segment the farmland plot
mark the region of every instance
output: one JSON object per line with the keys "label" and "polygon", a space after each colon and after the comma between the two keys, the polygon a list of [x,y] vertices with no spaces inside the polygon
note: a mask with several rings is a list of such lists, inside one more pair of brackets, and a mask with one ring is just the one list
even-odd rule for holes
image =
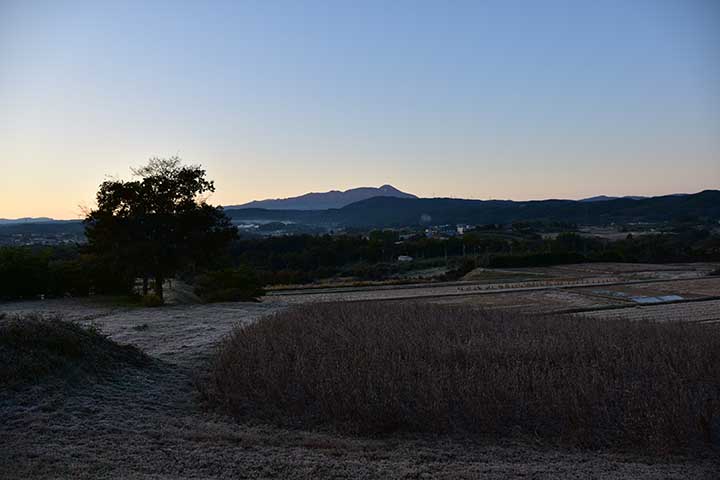
{"label": "farmland plot", "polygon": [[585,312],[577,314],[584,317],[595,318],[625,318],[631,320],[644,320],[666,322],[683,322],[716,323],[720,322],[720,300],[703,301],[676,303],[658,305],[640,306],[608,310],[600,310],[589,312]]}

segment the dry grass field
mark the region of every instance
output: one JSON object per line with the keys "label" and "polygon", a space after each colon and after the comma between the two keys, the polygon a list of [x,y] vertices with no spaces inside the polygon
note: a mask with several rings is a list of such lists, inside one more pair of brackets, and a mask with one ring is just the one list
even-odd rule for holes
{"label": "dry grass field", "polygon": [[219,409],[237,416],[312,428],[325,424],[350,433],[383,434],[399,432],[471,432],[499,438],[522,435],[575,447],[624,447],[666,453],[705,444],[720,446],[720,329],[684,322],[631,322],[619,320],[548,316],[442,307],[430,304],[363,303],[308,304],[233,331],[212,362],[209,378],[201,383],[204,396]]}
{"label": "dry grass field", "polygon": [[[61,316],[85,324],[93,324],[117,343],[134,345],[151,358],[151,365],[124,364],[106,375],[68,381],[56,378],[14,389],[0,388],[0,478],[139,478],[146,479],[207,478],[562,478],[624,479],[629,478],[716,478],[720,467],[718,452],[683,454],[679,448],[664,456],[613,446],[578,450],[531,434],[498,438],[453,431],[359,435],[276,425],[252,419],[241,422],[206,405],[197,390],[198,381],[224,338],[238,325],[248,325],[297,303],[306,303],[337,295],[298,292],[294,295],[274,295],[258,303],[225,303],[210,305],[181,305],[150,309],[119,305],[94,299],[64,299],[0,304],[0,315],[36,313]],[[411,302],[462,300],[480,309],[490,300],[511,311],[513,302],[526,304],[521,310],[539,313],[566,310],[582,299],[581,307],[592,309],[579,315],[610,317],[621,310],[597,310],[595,303],[605,308],[603,296],[589,294],[597,286],[564,288],[556,287],[532,290],[436,296],[436,291],[410,298]],[[630,305],[625,299],[606,299],[627,313],[650,311],[660,315],[671,307],[679,309],[671,320],[692,320],[695,307],[717,312],[718,303],[699,301],[666,305]],[[667,292],[713,296],[718,279],[704,276],[705,266],[687,266],[673,274],[698,280],[676,282],[679,289]],[[382,299],[388,291],[371,289],[342,293],[351,299]],[[400,287],[399,299],[420,290]],[[457,292],[457,283],[436,288]],[[658,281],[655,288],[674,283]],[[711,324],[702,328],[718,328]]]}

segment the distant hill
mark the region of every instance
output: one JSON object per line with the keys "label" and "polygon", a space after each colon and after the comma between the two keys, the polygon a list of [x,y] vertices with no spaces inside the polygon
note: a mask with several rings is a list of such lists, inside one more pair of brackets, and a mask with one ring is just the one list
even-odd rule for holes
{"label": "distant hill", "polygon": [[[637,222],[659,222],[693,218],[702,218],[720,222],[720,190],[707,190],[694,194],[672,195],[637,199],[623,198],[595,201],[553,200],[527,201],[491,200],[487,201],[444,198],[418,198],[409,195],[405,198],[386,196],[371,197],[339,208],[319,209],[279,209],[226,207],[225,213],[237,222],[270,221],[287,221],[305,225],[382,228],[423,225],[511,223],[517,221],[563,221],[589,225]],[[9,235],[17,233],[49,234],[66,233],[82,234],[84,226],[81,220],[63,221],[16,221],[0,225],[0,235]]]}
{"label": "distant hill", "polygon": [[54,222],[57,220],[47,217],[22,217],[24,218],[10,219],[0,218],[0,225],[22,224],[27,223],[41,223]]}
{"label": "distant hill", "polygon": [[567,221],[583,224],[599,224],[635,222],[653,222],[668,221],[682,217],[699,217],[720,219],[720,190],[707,190],[696,194],[678,196],[672,195],[633,200],[624,198],[593,202],[566,200],[522,201],[492,200],[488,201],[441,198],[426,199],[422,198],[407,198],[375,197],[348,205],[342,208],[319,211],[250,209],[229,210],[225,212],[236,220],[267,220],[344,226],[379,227],[408,226],[426,224],[454,224],[461,223],[476,224],[505,223],[534,220]]}
{"label": "distant hill", "polygon": [[25,234],[84,234],[84,223],[80,220],[49,220],[49,221],[0,223],[0,235]]}
{"label": "distant hill", "polygon": [[[595,202],[613,200],[622,199],[641,200],[653,197],[639,196],[626,196],[618,197],[612,196],[600,195],[596,196],[587,198],[579,200],[581,202]],[[677,193],[675,194],[671,194],[666,196],[684,196],[688,194],[683,193]]]}
{"label": "distant hill", "polygon": [[334,190],[326,192],[314,193],[308,193],[300,196],[280,199],[270,199],[250,202],[245,204],[225,207],[227,209],[238,209],[259,208],[271,210],[321,210],[341,208],[353,203],[375,197],[418,198],[414,195],[403,192],[390,185],[384,185],[378,188],[372,187],[365,187],[355,188],[343,191]]}
{"label": "distant hill", "polygon": [[581,202],[596,202],[621,199],[639,200],[647,198],[642,196],[627,196],[619,197],[600,195],[596,196],[587,198],[579,200]]}

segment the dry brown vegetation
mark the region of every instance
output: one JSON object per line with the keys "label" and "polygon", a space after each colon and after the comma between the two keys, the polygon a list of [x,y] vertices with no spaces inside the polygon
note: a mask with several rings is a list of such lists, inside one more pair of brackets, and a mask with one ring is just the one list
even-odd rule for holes
{"label": "dry brown vegetation", "polygon": [[218,349],[201,391],[211,405],[240,417],[302,427],[325,428],[331,426],[342,431],[369,434],[399,431],[470,432],[499,437],[526,435],[542,440],[589,447],[644,447],[657,452],[720,443],[720,329],[708,326],[561,317],[531,317],[515,313],[485,312],[423,304],[332,303],[298,307],[235,330]]}
{"label": "dry brown vegetation", "polygon": [[60,315],[81,324],[94,323],[116,343],[134,345],[149,355],[153,366],[138,368],[118,362],[117,367],[102,371],[102,378],[83,376],[68,384],[63,371],[54,371],[36,383],[8,390],[0,385],[0,479],[88,478],[178,479],[215,478],[280,478],[284,479],[317,478],[374,479],[378,478],[497,479],[519,478],[556,479],[596,478],[606,480],[643,479],[716,479],[720,461],[717,450],[702,451],[700,455],[647,455],[641,451],[600,452],[593,450],[559,448],[544,442],[479,437],[475,435],[404,434],[362,437],[318,431],[282,428],[257,422],[239,422],[202,408],[191,385],[194,373],[205,366],[214,346],[239,323],[249,324],[287,307],[279,302],[180,305],[149,309],[88,299],[59,299],[0,304],[0,315],[16,316],[33,312],[46,316]]}

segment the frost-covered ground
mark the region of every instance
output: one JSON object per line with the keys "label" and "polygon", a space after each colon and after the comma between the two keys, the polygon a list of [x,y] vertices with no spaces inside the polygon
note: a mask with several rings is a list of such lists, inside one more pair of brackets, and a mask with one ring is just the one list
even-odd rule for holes
{"label": "frost-covered ground", "polygon": [[251,304],[180,305],[153,309],[118,307],[96,301],[68,299],[0,304],[0,312],[13,313],[35,312],[59,313],[70,319],[94,323],[118,342],[135,344],[159,361],[151,368],[121,370],[110,380],[80,385],[42,385],[17,392],[0,391],[0,478],[142,478],[146,479],[219,478],[571,478],[625,479],[630,478],[717,478],[720,464],[717,459],[689,459],[681,457],[648,458],[637,455],[560,450],[530,443],[494,443],[450,437],[408,436],[371,439],[345,437],[329,434],[279,429],[272,426],[238,424],[232,420],[205,411],[191,384],[215,345],[234,325],[247,323],[287,307],[280,299]]}

